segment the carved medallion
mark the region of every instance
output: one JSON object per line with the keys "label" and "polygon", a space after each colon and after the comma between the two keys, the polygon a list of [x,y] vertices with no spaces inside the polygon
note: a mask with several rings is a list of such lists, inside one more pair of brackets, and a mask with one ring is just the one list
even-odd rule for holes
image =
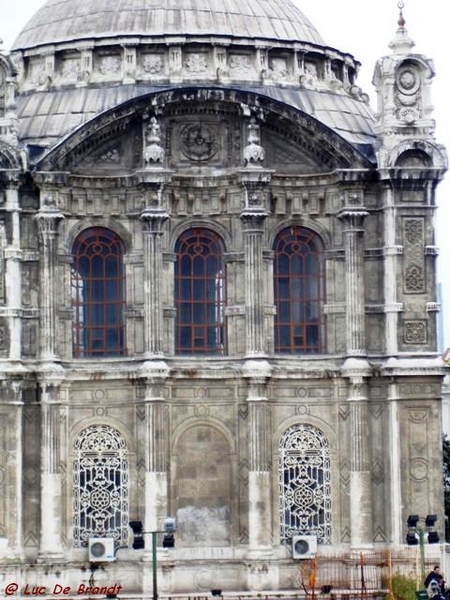
{"label": "carved medallion", "polygon": [[163,68],[163,57],[158,54],[148,54],[143,56],[142,61],[142,68],[144,72],[152,74],[157,74],[162,72]]}
{"label": "carved medallion", "polygon": [[185,62],[185,66],[187,71],[192,74],[204,73],[208,68],[208,63],[206,55],[201,53],[192,53],[188,55],[188,56]]}
{"label": "carved medallion", "polygon": [[397,78],[397,86],[401,94],[410,95],[415,94],[420,86],[420,78],[415,70],[410,67],[402,68],[398,73]]}
{"label": "carved medallion", "polygon": [[105,56],[101,58],[99,70],[101,74],[106,75],[117,75],[120,71],[120,58],[117,56]]}
{"label": "carved medallion", "polygon": [[288,75],[288,69],[286,60],[283,58],[274,58],[270,60],[270,69],[272,76],[278,79],[285,79]]}
{"label": "carved medallion", "polygon": [[247,55],[236,55],[238,54],[229,56],[229,66],[230,70],[237,72],[235,73],[240,73],[245,74],[252,70],[252,63],[251,58]]}
{"label": "carved medallion", "polygon": [[404,342],[407,344],[427,344],[427,335],[426,322],[422,321],[406,321],[404,324]]}
{"label": "carved medallion", "polygon": [[63,80],[70,81],[77,79],[81,69],[81,63],[79,58],[67,58],[62,62],[61,71],[61,77]]}
{"label": "carved medallion", "polygon": [[200,123],[186,125],[181,131],[181,151],[189,160],[196,161],[206,161],[212,158],[217,152],[219,147],[217,131],[213,128],[207,125]]}

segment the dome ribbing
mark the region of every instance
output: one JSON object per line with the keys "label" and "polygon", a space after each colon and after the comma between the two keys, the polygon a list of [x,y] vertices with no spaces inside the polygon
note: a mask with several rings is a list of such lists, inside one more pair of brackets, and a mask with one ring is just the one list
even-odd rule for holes
{"label": "dome ribbing", "polygon": [[187,35],[192,36],[223,36],[248,39],[266,39],[307,42],[324,46],[322,37],[303,13],[289,0],[120,0],[116,2],[109,0],[49,0],[32,18],[19,35],[13,45],[13,50],[25,49],[48,44],[71,42],[78,40],[109,38],[113,36],[133,36],[146,37]]}

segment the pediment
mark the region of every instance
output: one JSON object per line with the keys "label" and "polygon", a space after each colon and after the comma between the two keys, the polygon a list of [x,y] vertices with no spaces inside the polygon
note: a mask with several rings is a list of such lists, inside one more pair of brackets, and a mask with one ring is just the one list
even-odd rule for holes
{"label": "pediment", "polygon": [[102,175],[119,175],[126,174],[137,169],[141,165],[142,155],[142,139],[141,128],[132,123],[121,135],[105,136],[107,139],[98,139],[82,154],[72,161],[72,172],[79,174]]}
{"label": "pediment", "polygon": [[[123,174],[142,168],[144,155],[145,121],[152,115],[156,115],[161,129],[161,140],[157,143],[165,150],[166,168],[188,168],[192,166],[202,166],[210,162],[212,167],[232,168],[242,166],[249,116],[259,118],[261,126],[261,141],[267,156],[265,165],[282,173],[303,174],[332,171],[339,168],[366,167],[369,163],[357,150],[336,133],[309,115],[278,101],[247,92],[235,90],[176,89],[146,95],[127,102],[94,118],[64,140],[43,157],[37,167],[41,170],[64,170],[78,173]],[[196,147],[197,140],[201,140],[201,145]]]}
{"label": "pediment", "polygon": [[278,174],[310,174],[314,173],[325,172],[329,170],[328,165],[321,164],[316,157],[296,145],[288,139],[272,133],[267,135],[267,142],[263,143],[266,149],[267,162]]}

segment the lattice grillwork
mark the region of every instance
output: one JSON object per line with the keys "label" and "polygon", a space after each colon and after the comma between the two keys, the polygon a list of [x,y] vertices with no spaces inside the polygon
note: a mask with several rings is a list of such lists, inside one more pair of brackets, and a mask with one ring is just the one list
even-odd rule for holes
{"label": "lattice grillwork", "polygon": [[282,437],[280,444],[280,461],[279,465],[280,485],[280,508],[281,540],[288,541],[296,534],[316,534],[319,543],[326,544],[331,543],[331,495],[330,472],[330,450],[328,441],[321,431],[308,424],[298,424],[289,428]]}
{"label": "lattice grillwork", "polygon": [[82,431],[75,444],[75,457],[73,472],[74,498],[74,547],[87,546],[89,538],[106,536],[114,538],[117,545],[126,545],[128,536],[128,468],[127,447],[120,433],[113,428],[105,425],[94,425]]}

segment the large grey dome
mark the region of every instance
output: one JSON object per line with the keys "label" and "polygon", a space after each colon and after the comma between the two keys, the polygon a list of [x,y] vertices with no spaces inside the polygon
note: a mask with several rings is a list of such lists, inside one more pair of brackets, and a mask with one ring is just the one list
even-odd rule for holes
{"label": "large grey dome", "polygon": [[70,42],[90,38],[109,38],[113,36],[170,36],[174,35],[223,36],[248,39],[252,38],[307,42],[324,46],[324,41],[314,26],[290,0],[130,0],[119,2],[108,0],[49,0],[46,4],[33,16],[13,44],[15,50],[31,48],[47,44]]}

